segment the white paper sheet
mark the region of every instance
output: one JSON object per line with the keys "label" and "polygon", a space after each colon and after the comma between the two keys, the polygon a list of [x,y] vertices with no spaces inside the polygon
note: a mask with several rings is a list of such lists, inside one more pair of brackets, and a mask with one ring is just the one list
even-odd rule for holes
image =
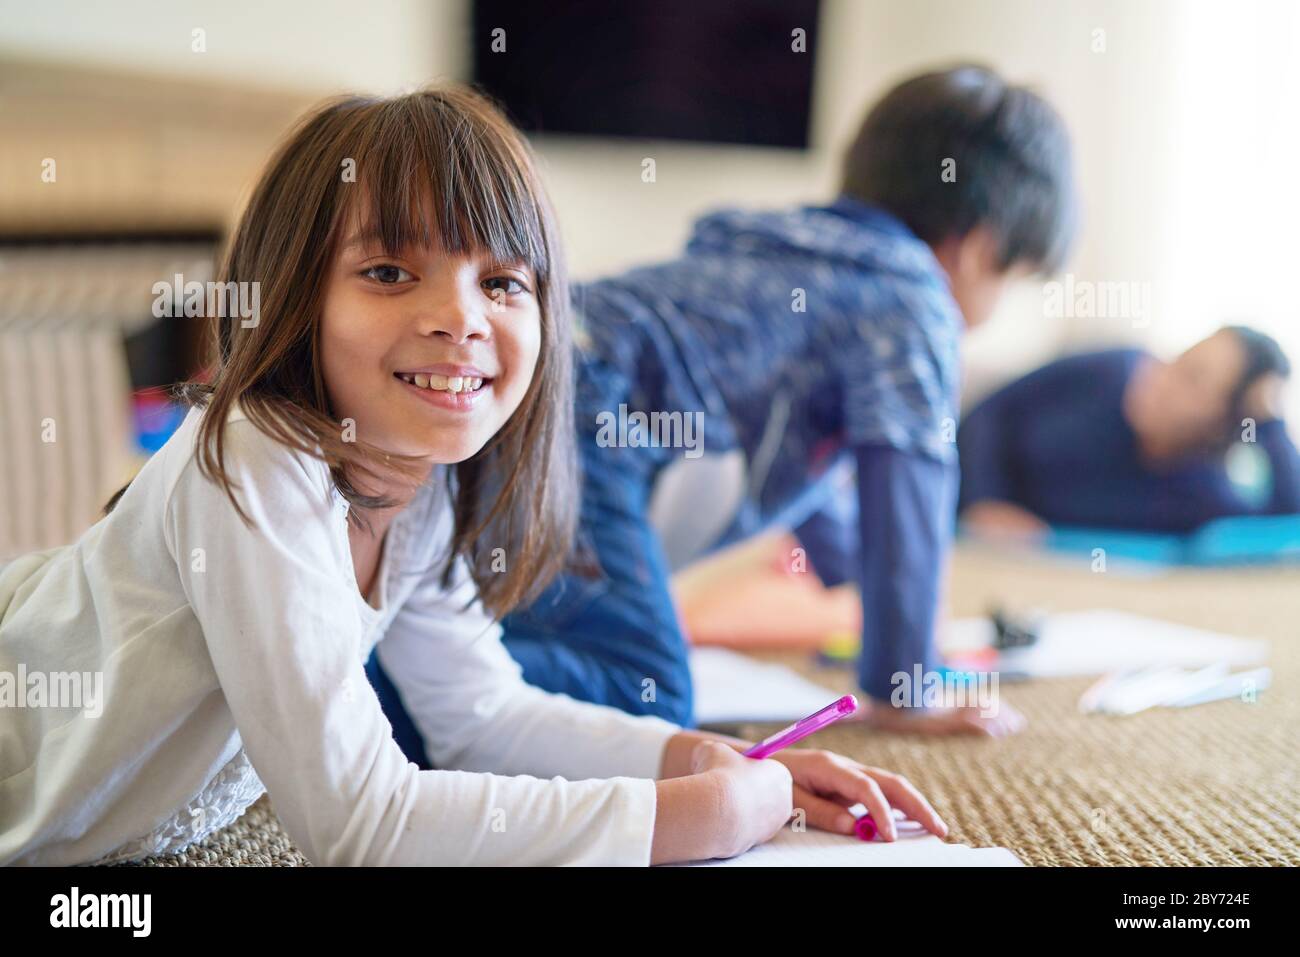
{"label": "white paper sheet", "polygon": [[975,848],[962,844],[948,844],[911,822],[905,822],[909,827],[899,824],[899,839],[891,843],[879,841],[864,842],[855,838],[812,829],[798,832],[787,826],[770,841],[732,859],[693,862],[684,866],[795,867],[902,867],[925,866],[956,867],[1019,867],[1025,865],[1006,848]]}
{"label": "white paper sheet", "polygon": [[[1268,657],[1267,641],[1225,635],[1151,618],[1105,609],[1050,615],[1041,626],[1039,640],[1032,646],[1001,653],[999,670],[1037,677],[1054,677],[1088,675],[1159,666],[1199,669],[1221,661],[1231,668],[1255,667]],[[989,646],[994,628],[987,619],[960,619],[950,622],[941,647],[946,653]]]}
{"label": "white paper sheet", "polygon": [[700,724],[736,723],[746,721],[793,722],[819,710],[839,698],[842,694],[809,681],[786,666],[761,661],[723,648],[701,647],[690,651],[690,667],[693,678],[696,722]]}

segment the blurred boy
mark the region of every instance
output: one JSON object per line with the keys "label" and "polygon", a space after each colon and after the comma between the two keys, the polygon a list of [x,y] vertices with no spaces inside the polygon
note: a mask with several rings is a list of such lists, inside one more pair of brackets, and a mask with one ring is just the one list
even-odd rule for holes
{"label": "blurred boy", "polygon": [[[1166,363],[1140,349],[1112,349],[1060,358],[1001,388],[970,411],[958,432],[962,470],[960,514],[972,531],[991,537],[1036,538],[1047,534],[1053,524],[1183,535],[1214,519],[1232,516],[1300,514],[1300,458],[1282,420],[1283,388],[1292,367],[1277,341],[1246,326],[1226,326]],[[1244,443],[1256,450],[1269,480],[1262,488],[1244,489],[1229,477],[1228,452]]]}

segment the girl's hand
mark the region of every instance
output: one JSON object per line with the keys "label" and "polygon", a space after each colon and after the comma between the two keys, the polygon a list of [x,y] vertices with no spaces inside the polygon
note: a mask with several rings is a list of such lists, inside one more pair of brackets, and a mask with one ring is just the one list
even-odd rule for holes
{"label": "girl's hand", "polygon": [[768,840],[784,827],[793,814],[792,802],[793,782],[788,768],[781,764],[747,758],[723,742],[703,741],[694,748],[692,763],[695,774],[716,776],[721,784],[722,802],[715,857],[732,857]]}
{"label": "girl's hand", "polygon": [[884,841],[894,841],[897,834],[891,807],[897,807],[909,818],[941,838],[948,834],[947,826],[917,789],[903,776],[867,766],[830,751],[797,749],[783,751],[764,761],[750,761],[755,764],[779,762],[788,768],[794,784],[794,807],[804,809],[808,825],[842,834],[853,834],[855,820],[846,808],[858,803],[866,806]]}
{"label": "girl's hand", "polygon": [[690,758],[692,774],[657,781],[657,806],[651,858],[652,864],[736,856],[769,839],[791,818],[793,785],[788,769],[778,762],[748,759],[720,740],[702,740],[695,744]]}

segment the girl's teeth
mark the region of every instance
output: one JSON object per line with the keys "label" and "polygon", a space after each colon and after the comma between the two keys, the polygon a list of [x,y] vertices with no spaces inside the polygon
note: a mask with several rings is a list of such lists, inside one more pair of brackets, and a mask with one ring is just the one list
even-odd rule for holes
{"label": "girl's teeth", "polygon": [[482,388],[484,380],[481,378],[456,376],[450,377],[433,374],[426,374],[418,373],[410,375],[402,374],[401,379],[422,388],[456,393],[477,391]]}

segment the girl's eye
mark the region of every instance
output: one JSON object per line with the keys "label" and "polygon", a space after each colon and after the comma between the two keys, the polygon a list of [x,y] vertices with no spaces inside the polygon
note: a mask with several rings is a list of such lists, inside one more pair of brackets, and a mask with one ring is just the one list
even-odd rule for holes
{"label": "girl's eye", "polygon": [[362,275],[383,284],[392,285],[413,278],[410,273],[398,266],[385,264],[371,267],[363,271]]}
{"label": "girl's eye", "polygon": [[497,276],[484,280],[483,286],[493,293],[503,293],[507,295],[514,295],[526,291],[525,287],[515,278],[508,276]]}

